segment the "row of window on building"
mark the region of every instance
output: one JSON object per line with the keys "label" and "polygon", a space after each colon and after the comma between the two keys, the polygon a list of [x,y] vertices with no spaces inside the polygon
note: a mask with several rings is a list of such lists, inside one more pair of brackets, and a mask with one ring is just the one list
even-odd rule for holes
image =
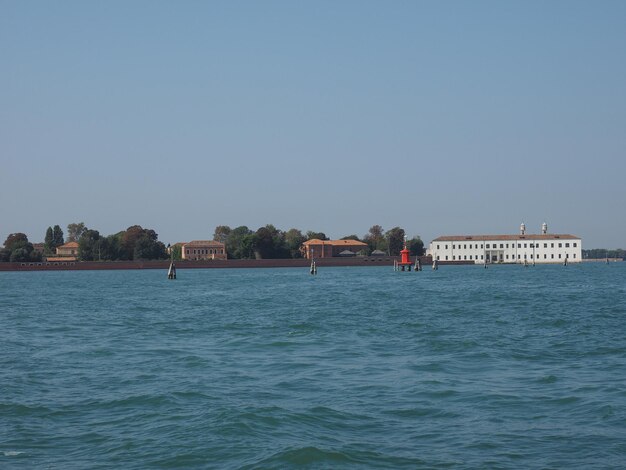
{"label": "row of window on building", "polygon": [[224,250],[222,249],[196,249],[190,250],[192,249],[186,249],[186,255],[195,254],[193,255],[212,254],[224,254]]}
{"label": "row of window on building", "polygon": [[[463,259],[460,255],[452,255],[452,261],[461,260],[484,260],[484,255],[476,255],[473,259],[473,255],[463,255]],[[522,255],[518,254],[517,257],[518,260],[525,259],[537,260],[541,259],[539,254],[535,257],[531,253],[528,258],[527,254]],[[506,254],[505,257],[506,260],[515,260],[515,255]],[[551,254],[550,259],[556,259],[555,254]],[[445,254],[444,260],[449,260],[449,256]],[[547,254],[543,254],[543,259],[548,259]],[[566,253],[564,258],[569,259],[569,254]],[[436,259],[441,261],[441,256],[437,255]],[[558,255],[558,259],[563,259],[560,253]],[[573,259],[576,259],[576,253],[573,254]]]}
{"label": "row of window on building", "polygon": [[[517,248],[526,248],[541,248],[539,243],[533,244],[535,243],[518,243]],[[489,248],[498,249],[497,243],[491,244],[481,244],[480,249],[491,249]],[[500,249],[509,248],[509,244],[511,249],[516,247],[514,243],[508,244],[500,243],[499,246]],[[453,250],[457,249],[461,249],[460,243],[458,246],[453,244],[452,247]],[[564,243],[565,248],[570,248],[570,242]],[[543,243],[543,248],[548,248],[548,243]],[[549,248],[555,248],[555,243],[551,243]],[[558,248],[563,248],[563,243],[558,243]],[[463,249],[468,249],[468,245],[463,243]],[[575,249],[577,246],[577,242],[571,243]],[[479,249],[478,244],[475,244],[474,249]],[[447,243],[444,247],[445,250],[449,249]],[[472,249],[472,244],[469,244],[469,249]],[[437,245],[437,250],[440,250],[440,245]]]}

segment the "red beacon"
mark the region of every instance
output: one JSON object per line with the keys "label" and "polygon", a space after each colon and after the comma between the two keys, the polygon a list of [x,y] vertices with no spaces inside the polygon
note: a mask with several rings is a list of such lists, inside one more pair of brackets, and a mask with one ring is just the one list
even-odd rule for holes
{"label": "red beacon", "polygon": [[[395,261],[395,270],[405,271],[411,271],[412,263],[410,259],[410,251],[407,247],[406,235],[405,237],[403,248],[400,252],[401,260],[399,261]],[[419,258],[416,257],[415,266],[415,271],[421,270],[420,261],[419,263]]]}

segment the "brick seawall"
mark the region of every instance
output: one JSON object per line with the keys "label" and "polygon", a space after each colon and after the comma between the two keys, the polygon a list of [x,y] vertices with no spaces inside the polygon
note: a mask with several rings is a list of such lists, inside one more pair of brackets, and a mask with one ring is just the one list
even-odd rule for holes
{"label": "brick seawall", "polygon": [[[160,261],[140,261],[64,262],[10,262],[0,263],[0,271],[48,271],[71,270],[121,270],[144,269],[160,269],[167,270],[169,266],[169,259]],[[175,261],[176,269],[236,268],[247,268],[306,267],[310,266],[310,261],[305,259],[263,259],[259,260],[237,260]],[[392,267],[395,260],[399,261],[399,257],[385,256],[375,257],[335,258],[320,258],[315,260],[318,267],[380,266],[387,266]],[[432,263],[432,257],[423,255],[420,259],[422,266],[427,267]],[[439,262],[440,265],[453,264],[475,264],[472,262]],[[416,261],[414,256],[412,262]]]}

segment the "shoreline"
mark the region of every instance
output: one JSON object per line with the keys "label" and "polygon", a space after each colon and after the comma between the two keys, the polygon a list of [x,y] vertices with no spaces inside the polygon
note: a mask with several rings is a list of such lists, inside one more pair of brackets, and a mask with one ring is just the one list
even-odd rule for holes
{"label": "shoreline", "polygon": [[[62,271],[105,270],[168,269],[171,260],[158,260],[156,261],[77,261],[55,262],[6,262],[0,263],[0,272],[23,271]],[[237,260],[233,259],[223,260],[200,260],[196,261],[186,260],[175,261],[176,269],[195,269],[262,268],[289,267],[305,268],[310,266],[311,261],[303,258],[297,259],[253,259]],[[314,260],[318,267],[384,266],[393,267],[394,260],[399,261],[401,257],[387,256],[370,256],[368,257],[346,258],[319,258]],[[419,256],[422,267],[429,267],[432,263],[432,258],[428,256]],[[439,262],[440,265],[450,264],[454,265],[475,264],[472,262],[458,261],[456,262]],[[411,257],[411,262],[415,264],[415,257]]]}

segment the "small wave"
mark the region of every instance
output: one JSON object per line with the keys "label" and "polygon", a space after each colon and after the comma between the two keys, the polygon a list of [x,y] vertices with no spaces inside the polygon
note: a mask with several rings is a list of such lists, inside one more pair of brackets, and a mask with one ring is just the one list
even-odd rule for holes
{"label": "small wave", "polygon": [[549,384],[554,383],[558,380],[557,379],[554,375],[548,375],[537,379],[538,383],[545,384]]}
{"label": "small wave", "polygon": [[24,454],[25,454],[25,452],[17,451],[3,451],[3,455],[6,457],[11,457],[18,456]]}
{"label": "small wave", "polygon": [[284,451],[278,453],[259,463],[261,467],[266,466],[272,466],[293,465],[304,466],[323,463],[326,464],[338,465],[344,463],[356,463],[349,456],[341,452],[324,450],[313,446],[308,446]]}

